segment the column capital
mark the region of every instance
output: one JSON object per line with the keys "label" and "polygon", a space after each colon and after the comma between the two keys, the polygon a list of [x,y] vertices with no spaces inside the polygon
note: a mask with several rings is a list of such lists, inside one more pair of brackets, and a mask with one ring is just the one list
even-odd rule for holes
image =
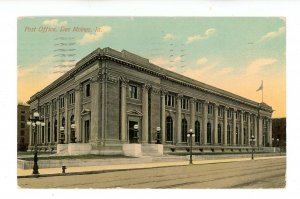
{"label": "column capital", "polygon": [[224,107],[224,111],[226,111],[230,109],[229,107],[225,105]]}
{"label": "column capital", "polygon": [[80,82],[77,86],[76,84],[75,91],[82,91],[83,90],[83,86]]}
{"label": "column capital", "polygon": [[165,88],[160,88],[161,95],[165,95],[168,94],[168,90]]}
{"label": "column capital", "polygon": [[147,83],[143,85],[142,89],[147,91],[151,88],[153,87],[149,84]]}
{"label": "column capital", "polygon": [[201,103],[208,105],[209,103],[209,101],[207,100],[205,100]]}
{"label": "column capital", "polygon": [[192,97],[189,99],[190,103],[193,103],[197,101],[197,99],[193,97]]}
{"label": "column capital", "polygon": [[219,104],[218,103],[214,103],[214,108],[218,108],[219,106]]}
{"label": "column capital", "polygon": [[183,94],[179,93],[176,95],[176,99],[182,99],[183,98]]}
{"label": "column capital", "polygon": [[123,76],[121,76],[119,77],[119,81],[120,81],[122,86],[127,86],[129,82],[129,80]]}

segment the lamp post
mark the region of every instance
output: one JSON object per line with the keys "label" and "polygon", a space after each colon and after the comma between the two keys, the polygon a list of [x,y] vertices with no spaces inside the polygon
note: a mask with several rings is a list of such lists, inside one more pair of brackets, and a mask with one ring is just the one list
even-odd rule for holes
{"label": "lamp post", "polygon": [[252,134],[250,139],[251,139],[252,155],[251,159],[254,160],[254,144],[255,138],[253,134]]}
{"label": "lamp post", "polygon": [[134,143],[138,143],[138,138],[139,140],[138,135],[138,128],[139,128],[138,124],[135,124],[134,127],[134,135],[133,140],[134,138]]}
{"label": "lamp post", "polygon": [[71,138],[70,139],[71,143],[75,143],[76,142],[75,131],[75,126],[76,128],[75,124],[71,124]]}
{"label": "lamp post", "polygon": [[190,139],[190,158],[189,163],[190,165],[193,164],[192,155],[192,141],[193,139],[191,138],[195,137],[195,134],[193,133],[193,129],[190,129],[188,135],[187,133],[187,137]]}
{"label": "lamp post", "polygon": [[160,136],[161,138],[160,134],[161,128],[160,127],[156,127],[157,135],[157,140],[156,144],[161,144],[161,139]]}
{"label": "lamp post", "polygon": [[276,140],[278,144],[277,144],[279,148],[280,155],[281,157],[281,149],[279,139],[277,138]]}
{"label": "lamp post", "polygon": [[38,168],[38,164],[37,149],[37,127],[41,126],[45,126],[45,123],[38,117],[40,116],[38,112],[34,112],[33,117],[29,118],[28,122],[27,123],[28,126],[32,127],[34,136],[34,145],[35,143],[34,150],[34,160],[33,173],[31,174],[39,174]]}

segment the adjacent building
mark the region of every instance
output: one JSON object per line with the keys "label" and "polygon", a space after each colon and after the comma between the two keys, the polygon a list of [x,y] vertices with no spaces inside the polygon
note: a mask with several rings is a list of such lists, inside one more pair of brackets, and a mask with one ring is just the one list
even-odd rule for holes
{"label": "adjacent building", "polygon": [[279,147],[284,150],[286,149],[286,118],[276,118],[272,120],[272,136],[273,146],[278,147]]}
{"label": "adjacent building", "polygon": [[27,121],[29,117],[30,113],[30,109],[29,105],[23,104],[22,105],[21,103],[17,105],[17,150],[20,151],[26,151],[28,147],[29,141],[29,129],[27,125]]}
{"label": "adjacent building", "polygon": [[[37,131],[37,144],[41,150],[56,150],[57,143],[61,140],[65,143],[73,142],[76,136],[76,143],[87,143],[91,145],[92,153],[108,154],[115,153],[122,153],[122,145],[134,142],[134,126],[138,124],[138,133],[139,143],[145,145],[156,142],[156,128],[161,127],[161,139],[165,150],[174,150],[188,145],[187,133],[191,128],[195,134],[194,145],[200,149],[223,149],[250,147],[251,143],[250,138],[253,134],[255,138],[255,146],[260,148],[272,146],[272,107],[264,103],[259,103],[200,82],[162,68],[149,62],[149,60],[124,50],[120,52],[109,48],[99,48],[88,55],[78,62],[76,66],[45,88],[32,96],[28,102],[30,106],[30,112],[38,111],[44,120],[46,125]],[[32,131],[29,142],[29,149],[33,149],[34,141]]]}

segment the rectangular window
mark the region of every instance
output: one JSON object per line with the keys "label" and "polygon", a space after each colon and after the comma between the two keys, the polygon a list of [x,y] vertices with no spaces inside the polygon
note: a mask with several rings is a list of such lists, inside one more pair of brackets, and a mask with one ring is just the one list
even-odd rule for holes
{"label": "rectangular window", "polygon": [[166,98],[165,103],[166,101],[165,105],[171,107],[175,107],[175,96],[173,95],[167,95]]}
{"label": "rectangular window", "polygon": [[138,99],[137,88],[137,86],[131,85],[129,85],[129,92],[130,98],[137,99]]}
{"label": "rectangular window", "polygon": [[233,114],[232,110],[230,108],[227,112],[227,117],[231,119]]}
{"label": "rectangular window", "polygon": [[196,102],[196,112],[201,112],[201,103],[200,102]]}
{"label": "rectangular window", "polygon": [[189,106],[189,100],[186,98],[182,98],[181,101],[181,109],[188,110]]}
{"label": "rectangular window", "polygon": [[25,123],[22,122],[21,124],[21,128],[25,128]]}
{"label": "rectangular window", "polygon": [[25,135],[25,131],[23,130],[20,131],[20,136],[24,136]]}
{"label": "rectangular window", "polygon": [[86,84],[85,89],[85,97],[90,97],[90,84]]}
{"label": "rectangular window", "polygon": [[20,113],[25,114],[25,111],[23,110],[20,111],[22,112]]}
{"label": "rectangular window", "polygon": [[208,114],[213,114],[213,105],[209,104],[208,107]]}
{"label": "rectangular window", "polygon": [[64,97],[62,95],[60,98],[59,106],[60,108],[64,108]]}
{"label": "rectangular window", "polygon": [[53,100],[52,106],[52,110],[55,111],[57,107],[57,103],[56,105],[57,100]]}
{"label": "rectangular window", "polygon": [[25,121],[25,115],[21,115],[21,121]]}
{"label": "rectangular window", "polygon": [[218,107],[218,116],[220,117],[224,117],[224,109],[222,107]]}
{"label": "rectangular window", "polygon": [[73,92],[69,94],[69,104],[71,104],[71,105],[75,103],[75,96],[74,92]]}
{"label": "rectangular window", "polygon": [[21,137],[20,142],[22,144],[26,143],[25,142],[25,141],[24,137]]}

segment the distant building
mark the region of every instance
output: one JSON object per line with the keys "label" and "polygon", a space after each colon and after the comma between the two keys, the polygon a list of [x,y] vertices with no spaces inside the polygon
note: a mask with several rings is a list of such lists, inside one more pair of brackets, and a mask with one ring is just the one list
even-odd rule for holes
{"label": "distant building", "polygon": [[165,150],[183,147],[188,145],[187,133],[191,128],[195,134],[194,141],[199,150],[237,150],[250,149],[251,145],[250,138],[254,134],[256,147],[270,147],[272,143],[272,107],[264,103],[259,103],[218,88],[202,83],[184,76],[167,70],[151,63],[147,59],[124,50],[120,52],[109,48],[95,50],[77,63],[75,67],[66,73],[42,90],[33,95],[29,101],[31,113],[38,111],[45,122],[45,127],[37,128],[37,139],[31,133],[29,150],[33,150],[35,139],[40,150],[56,150],[61,139],[73,146],[72,141],[75,135],[78,146],[90,146],[92,153],[109,154],[122,153],[122,146],[134,142],[136,137],[134,127],[138,125],[138,142],[145,146],[156,143],[156,128],[161,126],[161,140]]}
{"label": "distant building", "polygon": [[29,129],[27,125],[27,121],[29,117],[30,113],[30,109],[29,105],[22,104],[18,104],[17,107],[17,150],[19,151],[23,151],[27,150],[29,143]]}
{"label": "distant building", "polygon": [[[286,147],[286,118],[274,118],[276,119],[272,119],[272,130],[273,146],[280,147],[283,149],[287,148]],[[276,140],[279,139],[279,141]]]}

